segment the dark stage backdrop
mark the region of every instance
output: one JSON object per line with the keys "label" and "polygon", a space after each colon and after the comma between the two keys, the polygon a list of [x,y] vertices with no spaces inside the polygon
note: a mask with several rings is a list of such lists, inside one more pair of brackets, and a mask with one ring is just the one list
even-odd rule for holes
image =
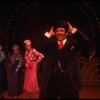
{"label": "dark stage backdrop", "polygon": [[5,36],[4,41],[5,39],[6,49],[7,50],[9,50],[14,43],[18,43],[21,47],[23,45],[23,41],[26,39],[31,39],[33,46],[37,45],[38,41],[38,36],[39,38],[40,34],[44,34],[45,32],[50,30],[51,26],[53,25],[56,20],[63,19],[67,20],[74,26],[79,29],[83,32],[90,38],[91,42],[91,48],[93,48],[95,43],[96,43],[96,47],[98,55],[100,50],[98,43],[100,35],[99,32],[100,32],[99,28],[100,22],[99,24],[100,18],[99,20],[100,12],[99,14],[100,2],[98,1],[87,1],[83,0],[85,1],[18,1],[0,2],[0,12],[2,13],[1,16],[1,22],[0,26],[1,30],[4,29]]}

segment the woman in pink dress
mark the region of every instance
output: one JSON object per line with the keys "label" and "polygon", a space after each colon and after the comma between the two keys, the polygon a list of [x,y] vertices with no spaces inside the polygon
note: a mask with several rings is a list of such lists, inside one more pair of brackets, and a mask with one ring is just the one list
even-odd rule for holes
{"label": "woman in pink dress", "polygon": [[28,92],[28,93],[33,95],[35,93],[39,91],[39,87],[37,77],[37,65],[43,58],[44,57],[43,54],[42,54],[36,50],[36,49],[31,47],[31,41],[30,40],[26,40],[24,41],[25,45],[25,50],[26,48],[25,57],[25,65],[26,69],[24,83],[24,90]]}

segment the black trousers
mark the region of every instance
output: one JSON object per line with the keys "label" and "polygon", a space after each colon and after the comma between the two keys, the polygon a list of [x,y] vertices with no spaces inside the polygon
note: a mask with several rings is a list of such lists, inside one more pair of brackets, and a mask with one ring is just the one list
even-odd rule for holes
{"label": "black trousers", "polygon": [[67,73],[65,73],[61,72],[59,69],[57,70],[53,73],[52,73],[50,81],[46,90],[43,92],[41,93],[40,91],[40,98],[54,98],[56,99],[61,98],[59,99],[64,98],[74,98],[72,99],[76,98],[74,99],[79,99],[79,90],[75,90],[72,86],[71,84]]}

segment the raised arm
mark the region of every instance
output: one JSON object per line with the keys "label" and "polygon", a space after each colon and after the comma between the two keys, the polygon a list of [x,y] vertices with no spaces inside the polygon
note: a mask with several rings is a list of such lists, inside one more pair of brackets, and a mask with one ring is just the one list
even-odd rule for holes
{"label": "raised arm", "polygon": [[33,51],[38,58],[36,61],[36,63],[39,63],[44,57],[44,55],[36,50],[35,48],[34,51]]}
{"label": "raised arm", "polygon": [[86,33],[84,33],[75,27],[73,27],[68,21],[67,23],[69,26],[69,30],[67,31],[71,34],[77,34],[77,32],[80,36],[80,38],[88,42],[90,42],[90,39],[84,34]]}

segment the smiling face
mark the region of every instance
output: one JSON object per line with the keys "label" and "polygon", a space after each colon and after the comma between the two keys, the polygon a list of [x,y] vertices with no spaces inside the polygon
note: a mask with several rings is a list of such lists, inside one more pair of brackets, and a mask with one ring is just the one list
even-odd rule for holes
{"label": "smiling face", "polygon": [[67,35],[65,28],[61,27],[58,27],[55,32],[56,37],[58,41],[62,41],[62,40],[66,39],[66,35]]}
{"label": "smiling face", "polygon": [[25,48],[26,50],[30,50],[31,48],[31,44],[25,44]]}
{"label": "smiling face", "polygon": [[14,54],[17,55],[19,54],[19,49],[13,49]]}

